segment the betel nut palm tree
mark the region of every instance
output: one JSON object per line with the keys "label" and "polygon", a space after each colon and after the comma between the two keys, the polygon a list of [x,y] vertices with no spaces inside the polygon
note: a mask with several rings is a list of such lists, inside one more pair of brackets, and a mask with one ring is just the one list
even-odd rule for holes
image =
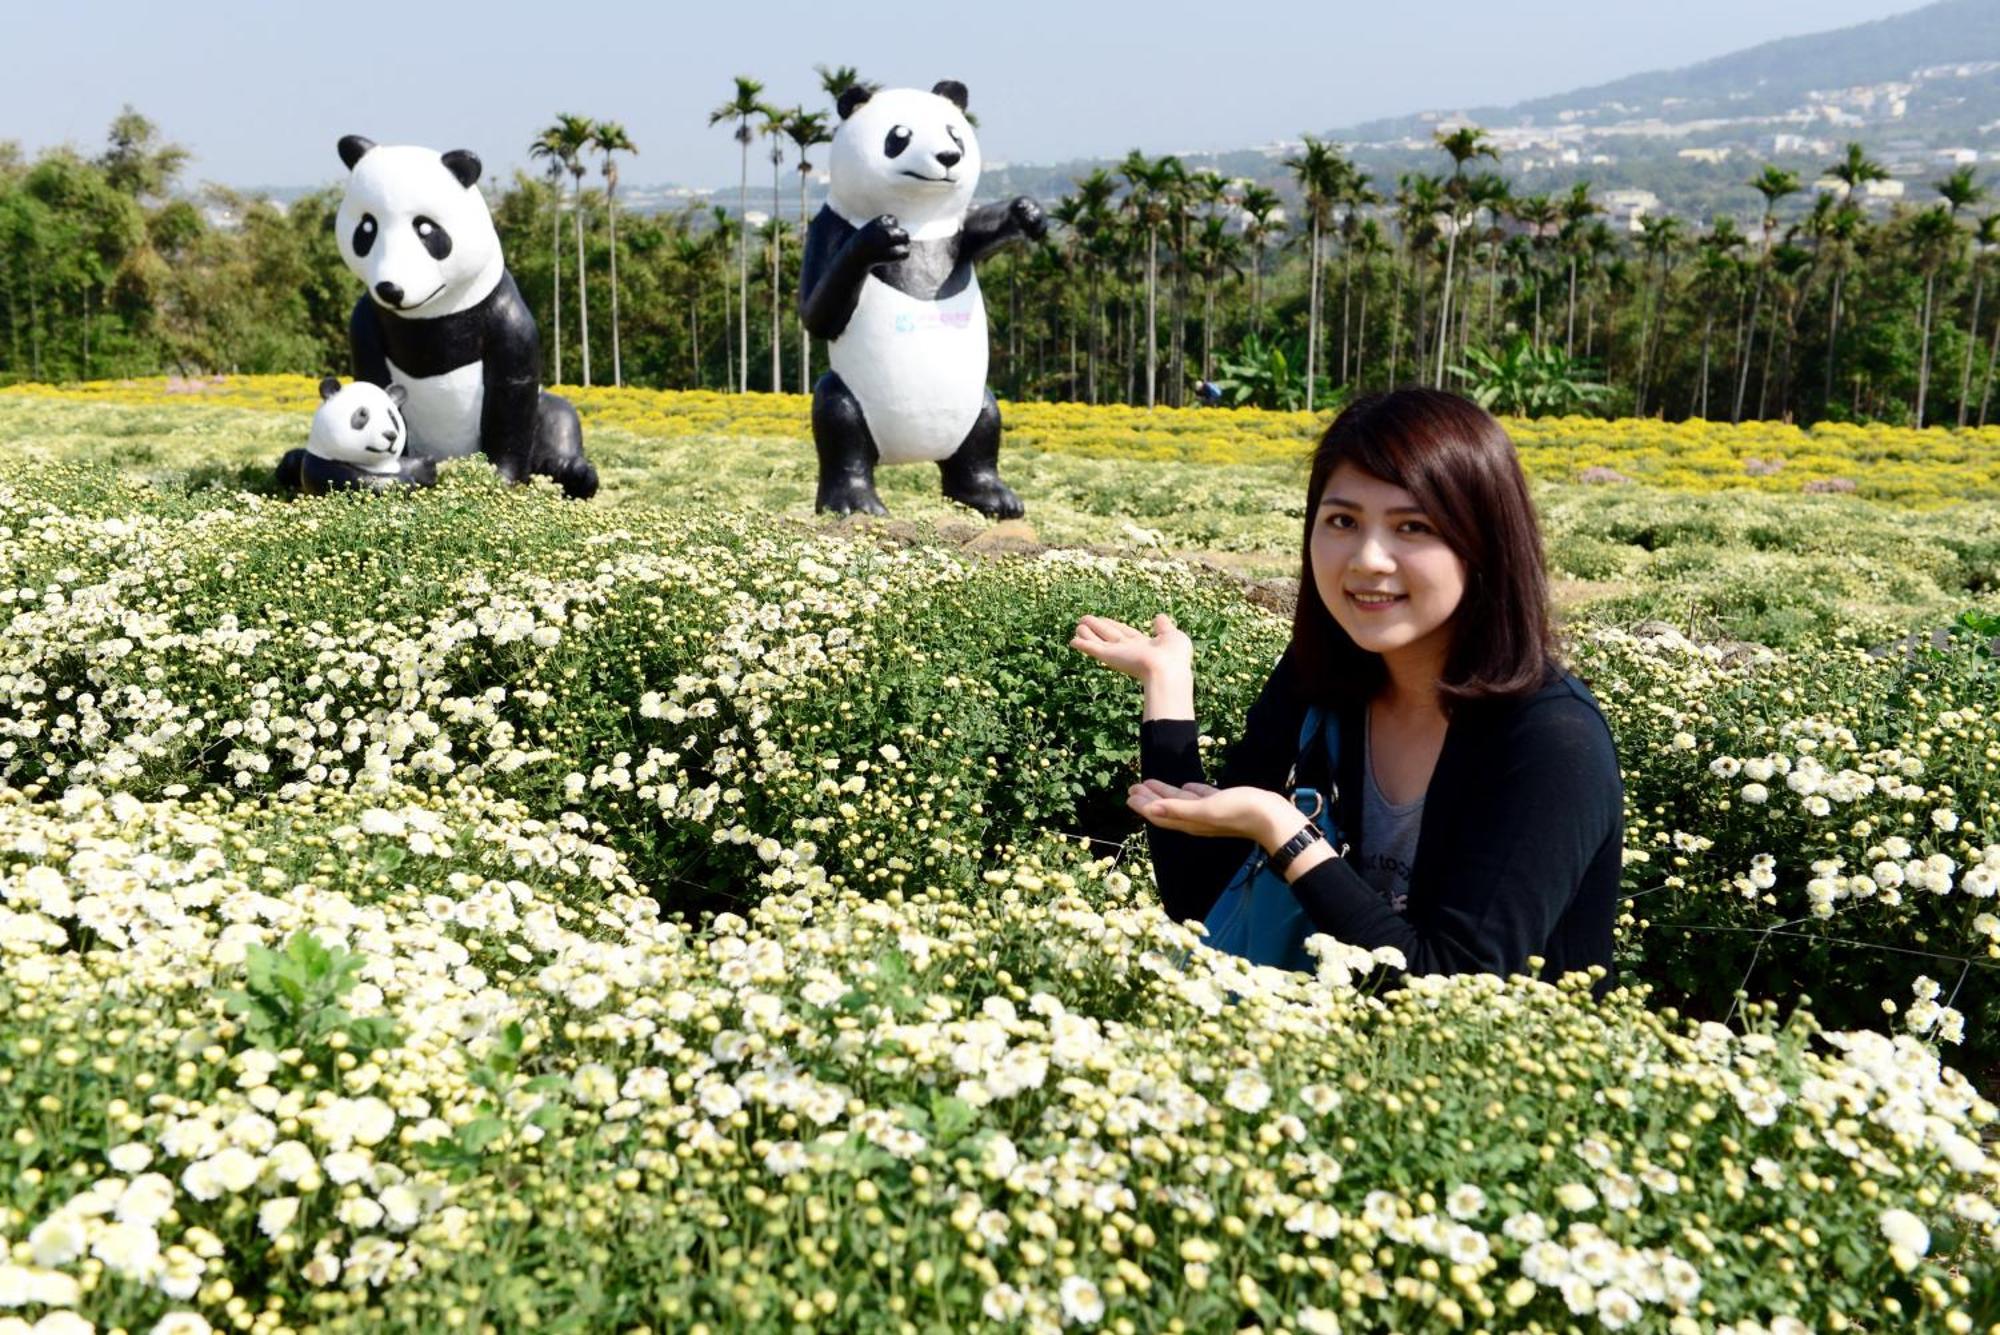
{"label": "betel nut palm tree", "polygon": [[1320,275],[1320,242],[1325,226],[1342,193],[1348,166],[1336,145],[1305,134],[1298,154],[1283,160],[1300,188],[1308,221],[1309,251],[1309,284],[1306,383],[1306,411],[1312,411],[1319,356],[1319,315],[1322,298]]}
{"label": "betel nut palm tree", "polygon": [[606,203],[610,248],[611,322],[614,386],[623,387],[619,311],[618,252],[615,198],[619,175],[614,155],[622,152],[636,155],[639,151],[623,126],[616,121],[602,121],[594,127],[592,145],[602,156],[602,171],[606,184]]}
{"label": "betel nut palm tree", "polygon": [[[800,259],[803,266],[804,247],[803,242],[809,223],[807,216],[807,189],[813,169],[807,155],[813,147],[831,142],[827,114],[818,112],[809,112],[800,106],[787,113],[784,123],[784,132],[798,152],[799,216]],[[801,395],[810,393],[810,333],[801,323],[800,336],[799,382]]]}
{"label": "betel nut palm tree", "polygon": [[557,127],[544,128],[532,143],[529,150],[531,158],[544,160],[552,197],[552,354],[551,383],[562,383],[562,367],[561,279],[560,275],[562,190],[561,181],[565,168],[561,157],[562,143]]}
{"label": "betel nut palm tree", "polygon": [[582,180],[586,170],[582,156],[590,146],[596,129],[594,122],[585,117],[560,113],[550,130],[556,157],[573,178],[577,265],[579,342],[583,385],[587,387],[591,382],[587,305],[587,288],[584,264],[584,234]]}
{"label": "betel nut palm tree", "polygon": [[[741,148],[741,165],[739,189],[739,214],[747,218],[747,172],[748,150],[753,138],[749,119],[765,112],[764,104],[758,100],[763,91],[763,83],[737,74],[733,96],[714,109],[707,120],[710,127],[733,119],[737,124],[733,133]],[[739,230],[739,341],[738,354],[739,394],[748,392],[748,357],[747,314],[749,229],[746,224]]]}
{"label": "betel nut palm tree", "polygon": [[1443,388],[1446,351],[1449,343],[1451,300],[1457,238],[1467,215],[1464,167],[1474,157],[1486,157],[1498,163],[1501,154],[1484,129],[1468,125],[1449,131],[1434,132],[1436,143],[1453,160],[1453,172],[1446,185],[1450,226],[1447,242],[1446,264],[1441,295],[1433,388]]}

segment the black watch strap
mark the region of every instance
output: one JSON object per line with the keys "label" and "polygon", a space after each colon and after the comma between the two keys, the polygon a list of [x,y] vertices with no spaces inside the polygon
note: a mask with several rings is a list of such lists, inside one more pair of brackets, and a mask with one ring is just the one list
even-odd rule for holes
{"label": "black watch strap", "polygon": [[1299,831],[1282,845],[1269,857],[1267,865],[1272,872],[1282,874],[1302,851],[1324,837],[1316,823],[1308,821]]}

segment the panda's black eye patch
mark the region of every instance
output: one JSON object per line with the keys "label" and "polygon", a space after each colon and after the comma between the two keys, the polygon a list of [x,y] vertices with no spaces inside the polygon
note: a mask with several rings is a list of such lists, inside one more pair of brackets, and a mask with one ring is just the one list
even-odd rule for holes
{"label": "panda's black eye patch", "polygon": [[365,257],[371,250],[377,235],[377,223],[372,214],[364,214],[353,233],[352,248],[357,257]]}
{"label": "panda's black eye patch", "polygon": [[886,138],[884,146],[885,157],[894,159],[903,153],[912,140],[913,132],[909,127],[898,125],[892,128]]}
{"label": "panda's black eye patch", "polygon": [[369,420],[370,415],[367,407],[358,407],[350,420],[350,425],[353,430],[359,431],[365,428]]}
{"label": "panda's black eye patch", "polygon": [[413,219],[413,227],[417,235],[432,258],[440,261],[448,257],[452,250],[452,242],[448,233],[431,219],[421,216]]}

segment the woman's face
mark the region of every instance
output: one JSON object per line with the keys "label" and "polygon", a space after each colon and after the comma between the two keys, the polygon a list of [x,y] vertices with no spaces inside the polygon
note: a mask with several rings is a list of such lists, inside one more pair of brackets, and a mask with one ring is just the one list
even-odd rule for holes
{"label": "woman's face", "polygon": [[1412,653],[1444,659],[1449,648],[1455,614],[1465,589],[1467,569],[1407,491],[1347,464],[1340,464],[1331,475],[1320,499],[1310,545],[1311,568],[1321,599],[1335,620],[1362,650],[1398,658]]}

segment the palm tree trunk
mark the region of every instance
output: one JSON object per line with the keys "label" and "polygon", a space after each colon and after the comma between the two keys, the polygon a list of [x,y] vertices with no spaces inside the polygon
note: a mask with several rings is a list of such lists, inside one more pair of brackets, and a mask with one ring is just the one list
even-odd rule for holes
{"label": "palm tree trunk", "polygon": [[554,224],[552,238],[553,344],[553,363],[551,383],[562,383],[562,340],[560,260],[561,256],[560,201],[560,188],[558,183],[555,190],[554,209]]}
{"label": "palm tree trunk", "polygon": [[1932,323],[1935,282],[1935,269],[1926,278],[1922,334],[1920,349],[1920,374],[1915,409],[1915,426],[1920,429],[1925,425],[1926,406],[1930,367],[1930,340]]}
{"label": "palm tree trunk", "polygon": [[1739,378],[1732,417],[1732,423],[1741,423],[1746,400],[1751,361],[1754,350],[1757,323],[1763,291],[1763,274],[1760,269],[1747,327],[1749,336],[1749,346],[1740,348]]}
{"label": "palm tree trunk", "polygon": [[1576,301],[1576,256],[1572,253],[1569,257],[1569,264],[1566,341],[1565,346],[1566,356],[1574,357],[1574,332]]}
{"label": "palm tree trunk", "polygon": [[1996,321],[1995,330],[1989,353],[1989,358],[1982,390],[1978,425],[1983,428],[1987,425],[1989,404],[1995,376],[1996,365],[2000,365],[2000,321]]}
{"label": "palm tree trunk", "polygon": [[1710,372],[1710,358],[1714,318],[1712,308],[1705,318],[1702,349],[1699,396],[1700,409],[1696,415],[1704,419],[1708,418],[1709,406]]}
{"label": "palm tree trunk", "polygon": [[1320,240],[1319,221],[1316,215],[1313,220],[1310,239],[1309,266],[1308,342],[1306,366],[1305,409],[1309,414],[1314,408],[1314,391],[1317,368],[1319,329],[1318,315],[1320,302],[1319,283],[1320,275],[1319,256]]}
{"label": "palm tree trunk", "polygon": [[1405,266],[1399,262],[1395,252],[1391,251],[1390,258],[1394,272],[1391,323],[1389,340],[1390,354],[1387,371],[1386,387],[1392,389],[1396,386],[1400,354],[1401,327],[1403,310],[1403,291]]}
{"label": "palm tree trunk", "polygon": [[1365,356],[1367,325],[1367,310],[1369,294],[1366,269],[1364,268],[1363,279],[1356,331],[1356,344],[1354,362],[1354,380],[1357,386],[1361,383],[1365,370]]}
{"label": "palm tree trunk", "polygon": [[610,267],[612,310],[612,347],[614,362],[614,386],[623,387],[619,321],[619,292],[617,274],[617,243],[615,221],[615,187],[608,187],[607,192],[607,213],[610,242]]}
{"label": "palm tree trunk", "polygon": [[699,283],[697,279],[694,298],[688,302],[691,334],[691,353],[692,387],[698,391],[701,387],[701,345],[699,327]]}
{"label": "palm tree trunk", "polygon": [[1146,389],[1145,393],[1147,409],[1156,407],[1157,363],[1157,329],[1156,306],[1157,266],[1157,229],[1149,226],[1148,235],[1149,243],[1147,273]]}
{"label": "palm tree trunk", "polygon": [[747,159],[750,136],[746,117],[741,120],[738,133],[741,152],[739,187],[739,281],[738,308],[739,320],[738,335],[738,393],[748,393],[747,291],[748,255],[747,186]]}
{"label": "palm tree trunk", "polygon": [[782,241],[780,221],[780,157],[774,150],[773,159],[773,209],[771,215],[772,243],[771,255],[772,307],[771,350],[771,393],[782,393],[781,361],[782,325],[781,307],[782,285]]}
{"label": "palm tree trunk", "polygon": [[1968,420],[1972,365],[1978,337],[1978,323],[1983,295],[1983,270],[1975,263],[1975,294],[1972,308],[1962,372],[1957,424],[1962,430],[1967,424]]}
{"label": "palm tree trunk", "polygon": [[1340,356],[1340,379],[1342,383],[1348,382],[1351,374],[1349,358],[1350,350],[1352,290],[1351,245],[1342,244],[1342,334]]}
{"label": "palm tree trunk", "polygon": [[575,226],[577,246],[577,279],[579,286],[579,334],[581,353],[583,386],[591,386],[590,355],[587,310],[587,288],[584,258],[583,211],[581,197],[581,179],[579,175],[576,184]]}
{"label": "palm tree trunk", "polygon": [[1453,227],[1447,250],[1447,265],[1443,278],[1437,342],[1436,367],[1434,377],[1434,389],[1442,389],[1443,371],[1450,331],[1451,294],[1458,227],[1455,214],[1452,220]]}
{"label": "palm tree trunk", "polygon": [[1838,334],[1839,330],[1845,262],[1836,265],[1832,294],[1828,344],[1824,377],[1823,400],[1823,411],[1832,404],[1837,364]]}
{"label": "palm tree trunk", "polygon": [[[799,328],[800,338],[800,395],[810,394],[810,334],[801,319]],[[800,180],[800,227],[799,231],[801,264],[801,287],[803,283],[803,266],[804,242],[809,225],[806,215],[808,203],[807,197],[808,173],[802,169],[799,174]],[[803,163],[805,153],[801,149],[801,158]]]}
{"label": "palm tree trunk", "polygon": [[1086,371],[1088,400],[1094,406],[1099,402],[1098,373],[1102,316],[1100,286],[1101,278],[1097,264],[1090,265],[1089,290],[1090,325],[1086,348]]}

